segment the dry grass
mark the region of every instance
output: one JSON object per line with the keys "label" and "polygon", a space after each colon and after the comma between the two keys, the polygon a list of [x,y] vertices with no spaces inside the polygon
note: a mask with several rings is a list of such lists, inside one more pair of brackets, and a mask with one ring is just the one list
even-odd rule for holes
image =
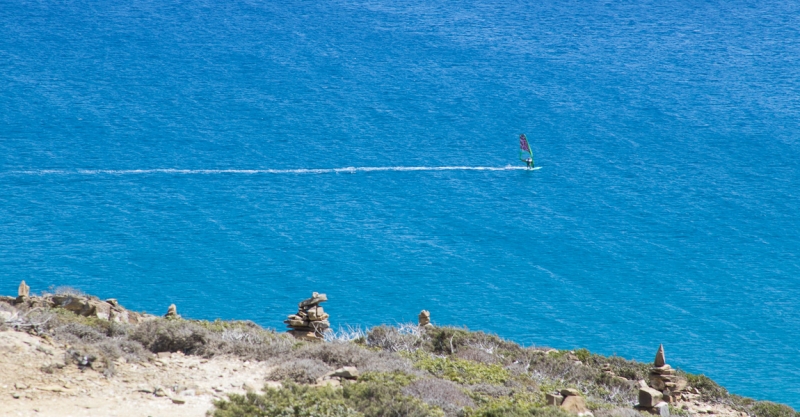
{"label": "dry grass", "polygon": [[310,384],[315,383],[317,379],[334,369],[318,359],[310,358],[296,358],[287,360],[283,359],[273,361],[272,365],[274,366],[273,370],[267,376],[268,380],[283,381],[289,381],[300,384]]}

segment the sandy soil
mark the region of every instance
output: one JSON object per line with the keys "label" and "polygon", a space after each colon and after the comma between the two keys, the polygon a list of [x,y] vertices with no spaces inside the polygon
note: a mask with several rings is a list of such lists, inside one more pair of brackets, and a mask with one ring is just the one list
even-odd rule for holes
{"label": "sandy soil", "polygon": [[[218,357],[210,360],[179,354],[160,354],[155,361],[144,364],[130,364],[119,360],[115,365],[115,375],[109,379],[93,369],[81,370],[74,364],[64,366],[65,347],[22,332],[0,331],[0,416],[101,416],[162,417],[203,416],[211,408],[213,399],[223,398],[228,393],[243,393],[248,389],[259,389],[265,385],[266,365],[225,357]],[[42,370],[49,365],[52,373]]]}

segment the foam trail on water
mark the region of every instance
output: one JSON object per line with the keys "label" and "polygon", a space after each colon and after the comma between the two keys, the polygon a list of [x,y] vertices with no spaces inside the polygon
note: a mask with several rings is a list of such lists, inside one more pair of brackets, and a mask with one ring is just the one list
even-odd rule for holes
{"label": "foam trail on water", "polygon": [[37,170],[7,171],[4,175],[135,175],[158,174],[183,175],[239,174],[322,174],[394,171],[497,171],[523,170],[527,167],[517,166],[493,167],[477,166],[395,166],[393,167],[355,167],[311,169],[147,169],[125,170],[109,170],[105,169],[95,170],[82,169],[72,170]]}

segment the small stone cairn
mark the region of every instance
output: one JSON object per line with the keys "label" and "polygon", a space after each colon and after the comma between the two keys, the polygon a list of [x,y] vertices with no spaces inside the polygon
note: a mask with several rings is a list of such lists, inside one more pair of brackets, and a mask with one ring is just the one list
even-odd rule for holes
{"label": "small stone cairn", "polygon": [[683,398],[683,394],[687,391],[687,379],[677,375],[676,370],[666,363],[663,345],[660,345],[654,361],[654,365],[649,374],[648,381],[639,381],[639,404],[636,408],[641,409],[660,416],[665,417],[669,416],[669,412],[668,403],[675,404]]}
{"label": "small stone cairn", "polygon": [[428,328],[432,328],[433,326],[431,323],[430,316],[430,312],[426,310],[422,310],[418,316],[418,326],[421,327]]}
{"label": "small stone cairn", "polygon": [[299,303],[299,308],[297,313],[288,316],[287,320],[284,321],[289,329],[288,332],[296,338],[308,340],[321,340],[325,332],[330,328],[330,324],[328,320],[329,316],[319,304],[328,300],[326,295],[314,292],[311,298],[305,300]]}
{"label": "small stone cairn", "polygon": [[168,308],[167,312],[164,316],[164,318],[171,319],[179,319],[182,317],[177,313],[177,309],[175,304],[171,304]]}
{"label": "small stone cairn", "polygon": [[559,407],[565,411],[576,414],[580,417],[592,417],[593,415],[586,405],[585,401],[578,390],[570,388],[566,388],[556,393],[550,393],[546,394],[546,401],[547,405]]}

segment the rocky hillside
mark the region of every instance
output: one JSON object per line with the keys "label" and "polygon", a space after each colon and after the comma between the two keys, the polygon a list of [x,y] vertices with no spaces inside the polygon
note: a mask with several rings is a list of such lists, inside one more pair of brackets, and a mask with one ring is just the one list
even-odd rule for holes
{"label": "rocky hillside", "polygon": [[769,402],[759,402],[727,393],[724,389],[703,375],[692,375],[669,366],[663,346],[658,348],[654,362],[649,364],[593,354],[585,350],[563,351],[538,347],[524,347],[489,334],[430,324],[430,314],[422,311],[419,324],[377,327],[367,330],[329,331],[329,317],[319,304],[328,300],[322,293],[300,302],[298,312],[288,316],[289,332],[274,332],[249,322],[186,320],[171,305],[164,318],[125,310],[115,299],[103,300],[67,288],[32,297],[23,282],[17,297],[0,297],[0,415],[149,416],[335,416],[583,416],[698,415],[777,417],[800,417],[792,408]]}

